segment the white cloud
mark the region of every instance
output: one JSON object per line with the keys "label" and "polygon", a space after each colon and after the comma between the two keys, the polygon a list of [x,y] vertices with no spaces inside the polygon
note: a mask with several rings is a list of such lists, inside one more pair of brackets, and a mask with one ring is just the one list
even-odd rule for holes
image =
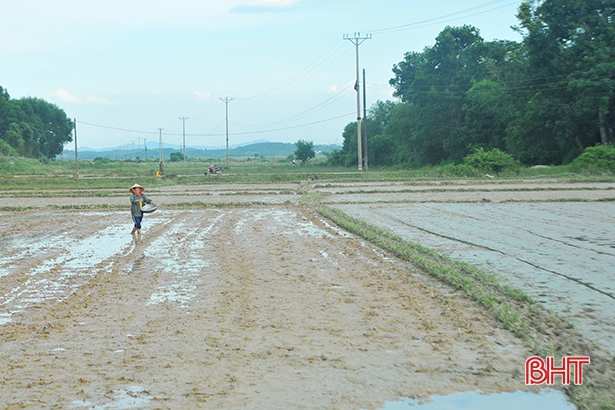
{"label": "white cloud", "polygon": [[234,7],[229,11],[236,13],[242,14],[243,13],[255,13],[271,11],[278,11],[288,9],[293,7],[301,2],[301,0],[251,0]]}
{"label": "white cloud", "polygon": [[56,98],[64,102],[74,102],[72,103],[79,102],[77,98],[65,90],[60,88],[58,88],[55,92],[51,93],[51,96]]}
{"label": "white cloud", "polygon": [[205,92],[201,91],[194,91],[193,94],[197,99],[202,100],[207,100],[211,98],[211,94],[209,91]]}
{"label": "white cloud", "polygon": [[50,99],[58,100],[62,102],[75,103],[100,104],[118,104],[109,100],[105,97],[98,96],[92,95],[87,95],[83,98],[74,95],[63,89],[59,88],[55,91],[47,94]]}
{"label": "white cloud", "polygon": [[356,80],[353,80],[349,82],[340,86],[336,84],[331,84],[327,90],[327,92],[335,94],[341,93],[343,91],[348,91],[348,89],[352,88],[355,86]]}
{"label": "white cloud", "polygon": [[118,104],[109,100],[105,97],[104,97],[88,95],[84,98],[84,102],[88,103],[101,104]]}

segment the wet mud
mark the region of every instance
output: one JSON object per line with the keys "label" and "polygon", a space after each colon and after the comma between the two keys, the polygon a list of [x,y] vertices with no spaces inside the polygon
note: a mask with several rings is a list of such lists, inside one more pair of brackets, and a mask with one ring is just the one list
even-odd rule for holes
{"label": "wet mud", "polygon": [[155,212],[145,218],[142,239],[132,237],[126,212],[46,212],[1,218],[3,228],[0,290],[1,338],[0,405],[4,408],[121,408],[133,402],[144,408],[377,408],[400,397],[424,398],[461,391],[509,392],[524,388],[520,365],[530,352],[464,295],[446,288],[306,211],[289,208]]}
{"label": "wet mud", "polygon": [[[132,236],[129,211],[52,211],[45,206],[91,203],[94,199],[57,195],[46,199],[37,211],[0,213],[0,408],[246,408],[367,409],[388,408],[401,400],[416,405],[475,393],[508,403],[516,396],[524,408],[572,408],[557,385],[545,404],[539,388],[524,386],[524,364],[532,352],[473,300],[418,271],[410,265],[337,228],[308,209],[291,205],[299,202],[298,185],[194,189],[185,200],[271,204],[241,208],[173,209],[171,201],[184,202],[185,186],[148,191],[148,195],[163,204],[158,211],[145,217],[142,237]],[[323,187],[323,201],[434,249],[488,268],[531,290],[547,306],[565,307],[565,299],[581,292],[590,292],[578,302],[568,302],[569,315],[603,340],[609,340],[598,325],[613,326],[604,307],[614,289],[608,272],[612,233],[603,221],[573,223],[577,210],[563,206],[557,210],[525,204],[500,204],[510,192],[435,192],[410,207],[414,199],[403,184],[344,185]],[[560,199],[580,192],[593,198],[613,195],[610,186],[600,185],[589,189],[548,191]],[[22,206],[23,199],[2,193],[0,206]],[[107,204],[127,204],[126,194],[119,192],[103,200]],[[576,205],[607,207],[591,211],[607,214],[613,205],[590,202]],[[443,195],[461,202],[443,204]],[[569,286],[568,291],[559,294],[552,288]],[[523,225],[529,219],[543,224]],[[380,191],[367,194],[356,190]]]}

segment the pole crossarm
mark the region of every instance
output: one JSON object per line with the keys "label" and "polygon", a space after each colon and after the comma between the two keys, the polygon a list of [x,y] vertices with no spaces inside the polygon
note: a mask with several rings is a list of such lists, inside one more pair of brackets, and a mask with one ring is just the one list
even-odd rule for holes
{"label": "pole crossarm", "polygon": [[369,33],[362,36],[361,37],[361,33],[354,33],[354,37],[350,37],[350,35],[346,34],[344,34],[343,39],[351,41],[355,46],[362,44],[365,40],[372,39],[372,37]]}

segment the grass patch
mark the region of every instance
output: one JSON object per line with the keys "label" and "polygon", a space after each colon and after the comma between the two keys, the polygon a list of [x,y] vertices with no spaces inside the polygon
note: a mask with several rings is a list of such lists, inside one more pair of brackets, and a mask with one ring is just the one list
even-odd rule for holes
{"label": "grass patch", "polygon": [[311,161],[308,165],[292,166],[284,159],[269,159],[262,161],[246,161],[232,158],[229,167],[224,166],[224,173],[220,175],[204,175],[209,163],[205,161],[165,162],[165,176],[156,178],[155,174],[158,169],[158,160],[138,161],[122,160],[96,161],[79,161],[79,172],[77,176],[74,161],[58,160],[45,163],[34,159],[0,156],[0,184],[3,190],[36,189],[126,189],[136,182],[149,188],[159,186],[182,185],[209,185],[242,183],[246,184],[277,183],[294,183],[299,184],[303,181],[324,185],[331,183],[390,182],[410,185],[431,184],[435,181],[445,181],[449,185],[478,184],[500,184],[513,183],[523,180],[556,180],[560,182],[615,182],[615,175],[580,172],[574,172],[569,167],[523,168],[513,174],[504,174],[494,179],[486,179],[482,176],[471,178],[444,177],[436,168],[411,169],[373,168],[366,172],[360,172],[354,168],[332,167],[326,166],[322,160]]}

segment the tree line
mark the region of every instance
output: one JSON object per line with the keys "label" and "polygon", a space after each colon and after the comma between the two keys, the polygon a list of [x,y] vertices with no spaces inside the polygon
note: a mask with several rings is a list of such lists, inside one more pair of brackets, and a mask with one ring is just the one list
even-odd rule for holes
{"label": "tree line", "polygon": [[[502,150],[524,165],[542,164],[556,165],[569,163],[587,148],[599,144],[606,145],[615,141],[611,127],[615,120],[615,0],[544,0],[521,3],[517,12],[518,26],[513,28],[523,37],[520,42],[500,40],[487,42],[480,35],[479,29],[473,26],[447,27],[436,37],[434,45],[419,52],[407,52],[402,61],[393,66],[393,77],[389,82],[398,101],[377,101],[369,110],[366,121],[370,165],[414,167],[461,163],[465,157],[479,150]],[[343,131],[344,147],[328,156],[330,164],[352,166],[357,164],[357,123],[349,123]]]}
{"label": "tree line", "polygon": [[73,122],[67,117],[65,112],[55,105],[41,99],[30,97],[22,98],[17,100],[11,99],[6,89],[0,86],[0,154],[7,155],[15,155],[33,158],[41,158],[45,157],[51,159],[62,153],[65,144],[72,141]]}

